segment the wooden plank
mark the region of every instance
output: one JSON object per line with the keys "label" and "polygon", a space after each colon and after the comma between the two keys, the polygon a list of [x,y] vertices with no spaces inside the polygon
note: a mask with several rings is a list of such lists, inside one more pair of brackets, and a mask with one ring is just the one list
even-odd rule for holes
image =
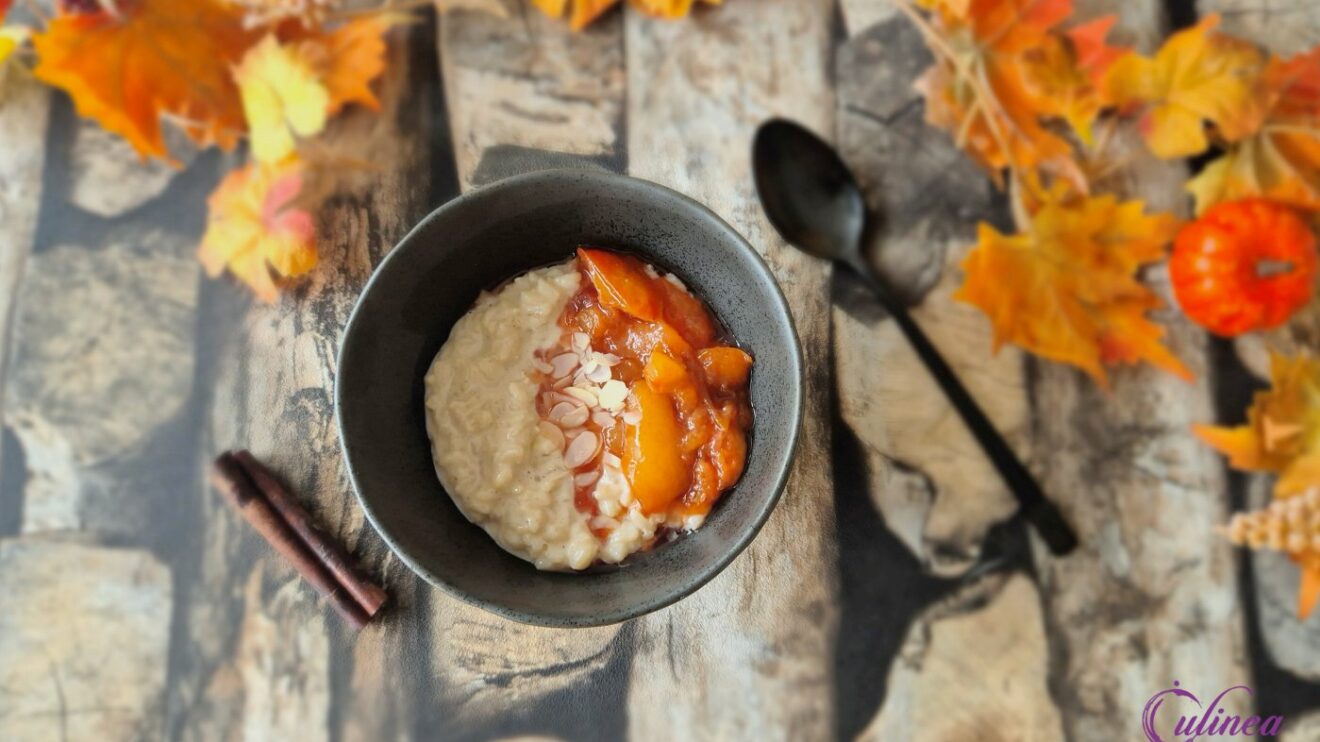
{"label": "wooden plank", "polygon": [[[460,183],[466,189],[487,181],[490,172],[508,174],[521,163],[531,167],[563,160],[538,153],[566,153],[617,162],[622,158],[618,136],[624,102],[622,24],[618,13],[608,16],[584,32],[572,35],[564,22],[552,21],[521,2],[513,18],[503,20],[480,14],[450,13],[442,21],[441,57]],[[442,684],[440,728],[451,734],[504,734],[522,728],[553,731],[570,738],[589,733],[588,718],[611,728],[620,712],[615,693],[593,693],[587,689],[609,686],[617,672],[619,627],[568,630],[533,627],[506,621],[437,592],[432,595],[430,625],[433,671]],[[563,695],[576,692],[574,708],[564,708]]]}
{"label": "wooden plank", "polygon": [[890,740],[1014,740],[1020,742],[1050,742],[1064,738],[1060,717],[1046,682],[1049,650],[1038,590],[1031,579],[1021,574],[991,576],[932,606],[912,624],[888,679],[886,700],[876,719],[857,739],[878,742]]}
{"label": "wooden plank", "polygon": [[332,404],[338,339],[357,296],[377,262],[431,206],[431,133],[436,127],[434,28],[423,24],[392,33],[387,71],[376,87],[383,106],[380,113],[354,108],[332,121],[322,139],[327,150],[376,165],[369,169],[343,169],[317,219],[322,262],[304,283],[273,305],[254,304],[232,280],[208,285],[207,323],[222,328],[208,342],[215,367],[201,459],[203,465],[222,449],[243,446],[268,463],[289,482],[318,523],[356,549],[366,571],[384,579],[393,601],[389,616],[352,636],[290,571],[204,484],[196,489],[203,527],[180,629],[171,715],[174,733],[190,739],[270,738],[387,740],[406,736],[419,699],[429,693],[426,649],[408,639],[422,632],[423,612],[414,604],[421,582],[388,553],[364,521],[343,468]]}
{"label": "wooden plank", "polygon": [[[1194,386],[1146,366],[1113,373],[1113,393],[1105,393],[1077,371],[1059,365],[1033,361],[1036,445],[1051,452],[1042,462],[1044,488],[1054,496],[1082,536],[1082,546],[1070,556],[1055,559],[1037,542],[1036,552],[1046,616],[1056,650],[1051,680],[1070,739],[1107,740],[1129,737],[1147,699],[1174,679],[1183,679],[1194,692],[1209,693],[1249,680],[1244,663],[1244,631],[1239,607],[1232,552],[1212,530],[1226,518],[1227,490],[1216,456],[1188,433],[1188,425],[1213,418],[1206,335],[1170,310],[1163,313],[1171,347],[1199,377]],[[1119,134],[1117,157],[1131,156],[1131,164],[1110,184],[1125,196],[1145,199],[1151,208],[1186,214],[1188,203],[1181,186],[1188,175],[1185,165],[1155,161],[1128,128]],[[1124,10],[1119,32],[1151,50],[1150,30],[1165,27],[1161,2],[1086,2],[1086,14]],[[1156,290],[1168,297],[1167,275],[1155,270],[1147,277]]]}
{"label": "wooden plank", "polygon": [[827,266],[784,245],[766,220],[754,194],[749,158],[752,135],[758,124],[774,115],[792,116],[827,134],[834,130],[834,101],[830,73],[833,3],[825,0],[734,0],[683,23],[665,23],[629,11],[626,18],[629,173],[668,185],[710,206],[749,239],[774,270],[793,312],[807,361],[805,423],[787,492],[758,538],[728,569],[692,597],[634,623],[638,637],[629,692],[629,733],[637,739],[679,738],[825,739],[833,733],[832,650],[837,621],[834,525],[829,462]]}
{"label": "wooden plank", "polygon": [[[34,242],[42,187],[42,172],[45,160],[45,140],[50,102],[49,90],[12,65],[0,71],[0,96],[6,103],[0,107],[0,156],[4,162],[0,169],[0,222],[6,226],[0,234],[0,421],[4,420],[4,393],[9,343],[9,330],[21,276]],[[0,493],[0,499],[11,497],[17,502],[19,493]],[[0,514],[6,513],[7,506],[0,506]],[[0,458],[0,473],[5,462]]]}
{"label": "wooden plank", "polygon": [[482,156],[493,146],[508,145],[581,155],[618,157],[624,90],[622,31],[620,14],[613,13],[582,32],[572,35],[562,21],[549,19],[526,3],[518,2],[511,18],[502,19],[479,13],[454,12],[442,18],[442,65],[457,163],[464,188],[470,187]]}
{"label": "wooden plank", "polygon": [[[924,122],[924,104],[912,85],[932,62],[917,29],[886,0],[851,0],[848,6],[861,16],[887,18],[846,41],[838,55],[840,149],[866,190],[876,225],[869,249],[872,260],[892,285],[920,302],[913,314],[1002,432],[1024,457],[1028,454],[1028,402],[1023,354],[1010,346],[994,354],[983,314],[951,298],[962,277],[956,267],[975,241],[976,222],[1004,223],[1008,218],[985,175],[956,148],[948,135]],[[933,573],[949,575],[964,571],[977,561],[986,529],[1016,512],[1016,504],[993,468],[898,329],[865,293],[853,291],[853,282],[840,275],[833,321],[833,346],[840,415],[864,447],[871,494],[887,525]]]}
{"label": "wooden plank", "polygon": [[38,742],[55,739],[94,739],[114,742],[164,737],[163,703],[172,591],[170,571],[146,550],[106,548],[26,537],[0,540],[0,666],[0,737],[11,742]]}

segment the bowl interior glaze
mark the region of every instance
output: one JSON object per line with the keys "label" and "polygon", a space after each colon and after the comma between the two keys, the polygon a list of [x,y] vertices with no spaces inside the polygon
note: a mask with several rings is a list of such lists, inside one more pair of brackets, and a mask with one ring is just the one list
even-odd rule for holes
{"label": "bowl interior glaze", "polygon": [[[349,473],[368,518],[401,559],[428,581],[464,600],[511,619],[546,626],[591,626],[618,622],[663,607],[694,591],[725,567],[753,539],[779,497],[787,477],[801,417],[803,362],[787,304],[762,259],[732,228],[700,204],[654,183],[586,170],[554,170],[515,177],[476,190],[439,208],[415,227],[384,260],[367,285],[349,321],[341,349],[336,390],[336,410]],[[737,341],[756,358],[749,389],[755,415],[745,475],[721,500],[702,528],[615,567],[597,567],[583,573],[549,573],[503,551],[483,530],[464,519],[435,477],[424,420],[424,375],[455,322],[469,309],[480,293],[532,268],[566,260],[581,243],[633,253],[678,276],[705,301]]]}

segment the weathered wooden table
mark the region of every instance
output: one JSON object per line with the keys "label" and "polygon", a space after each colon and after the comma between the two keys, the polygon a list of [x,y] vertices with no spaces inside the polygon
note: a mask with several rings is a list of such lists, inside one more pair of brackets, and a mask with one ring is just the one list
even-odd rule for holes
{"label": "weathered wooden table", "polygon": [[[1200,378],[1194,386],[1148,370],[1120,371],[1108,396],[1077,372],[1005,350],[992,357],[986,319],[950,298],[976,220],[1007,223],[1004,201],[941,132],[927,127],[911,82],[930,60],[915,29],[883,0],[733,0],[686,23],[664,23],[618,12],[579,36],[529,10],[506,21],[461,12],[398,33],[382,92],[384,115],[348,114],[329,133],[378,168],[344,173],[319,219],[324,264],[276,306],[257,305],[231,282],[204,280],[192,255],[205,221],[205,196],[234,159],[211,150],[187,157],[183,169],[140,164],[125,145],[77,118],[68,99],[10,73],[0,114],[0,365],[5,429],[0,470],[0,739],[479,739],[533,735],[567,739],[730,739],[1113,740],[1139,738],[1142,704],[1176,679],[1205,697],[1240,681],[1253,685],[1261,711],[1285,714],[1288,740],[1320,739],[1320,623],[1292,617],[1295,570],[1280,558],[1238,556],[1211,531],[1232,510],[1262,501],[1263,483],[1232,474],[1187,432],[1189,423],[1240,414],[1254,381],[1234,349],[1175,319],[1172,343]],[[517,626],[455,601],[412,576],[365,523],[345,479],[330,402],[339,337],[351,305],[375,263],[418,218],[460,191],[506,175],[538,150],[665,183],[711,205],[768,258],[793,306],[809,365],[805,437],[787,495],[756,542],[719,578],[679,605],[618,627],[568,631]],[[915,313],[1080,530],[1083,546],[1067,559],[1053,559],[1011,514],[1014,504],[890,322],[845,281],[784,246],[755,202],[747,161],[751,131],[771,115],[792,116],[838,141],[884,218],[873,242],[880,265],[922,302]],[[204,484],[205,463],[227,447],[249,447],[291,479],[317,515],[387,583],[395,603],[382,622],[352,636]],[[1289,53],[1320,42],[1320,6],[1305,0],[1200,0],[1200,11],[1223,10],[1227,29]],[[1173,27],[1196,20],[1191,2],[1080,0],[1084,16],[1119,11],[1124,35],[1148,50]],[[1185,165],[1138,158],[1118,179],[1125,191],[1160,206],[1180,205]]]}

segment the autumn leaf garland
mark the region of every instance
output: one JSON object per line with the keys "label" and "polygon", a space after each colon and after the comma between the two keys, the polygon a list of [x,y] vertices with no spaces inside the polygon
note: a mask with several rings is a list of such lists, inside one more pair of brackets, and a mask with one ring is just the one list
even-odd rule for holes
{"label": "autumn leaf garland", "polygon": [[[1163,262],[1165,247],[1177,231],[1175,218],[1165,214],[1152,234],[1110,235],[1103,243],[1113,269],[1093,281],[1094,266],[1077,253],[1043,248],[1056,242],[1059,223],[1084,224],[1096,203],[1095,181],[1112,167],[1098,126],[1110,130],[1119,119],[1130,118],[1152,153],[1161,158],[1185,158],[1218,147],[1225,153],[1188,184],[1199,213],[1224,200],[1265,197],[1309,209],[1320,208],[1320,48],[1287,61],[1270,57],[1253,45],[1220,33],[1216,14],[1172,36],[1150,57],[1110,43],[1113,15],[1074,24],[1073,0],[899,0],[899,5],[921,30],[937,61],[916,84],[926,101],[927,121],[942,128],[1013,197],[1021,233],[1005,236],[983,225],[964,265],[965,284],[957,297],[982,309],[990,319],[998,342],[1010,342],[1043,357],[1077,366],[1104,386],[1107,365],[1145,361],[1189,379],[1190,373],[1159,340],[1163,334],[1146,315],[1163,304],[1134,277],[1139,265]],[[1122,265],[1124,290],[1110,291]],[[1124,259],[1130,253],[1148,256],[1139,264]],[[1041,289],[1052,299],[1043,307]]]}
{"label": "autumn leaf garland", "polygon": [[[1167,244],[1178,235],[1173,286],[1189,317],[1217,332],[1241,332],[1277,324],[1311,296],[1316,259],[1312,228],[1320,203],[1320,47],[1285,60],[1220,32],[1216,14],[1170,37],[1149,57],[1109,43],[1113,16],[1074,25],[1072,0],[897,0],[920,29],[937,61],[916,84],[926,100],[928,122],[941,127],[1004,188],[1009,185],[1020,232],[1006,235],[984,223],[962,265],[964,280],[954,297],[977,307],[989,318],[997,347],[1007,341],[1041,357],[1079,367],[1104,387],[1114,364],[1145,362],[1187,379],[1191,372],[1162,344],[1163,331],[1147,314],[1162,304],[1137,276],[1142,267],[1164,262]],[[1236,515],[1224,533],[1235,544],[1283,551],[1301,568],[1297,611],[1304,618],[1320,601],[1320,360],[1275,356],[1272,389],[1258,395],[1242,427],[1198,426],[1195,434],[1228,457],[1232,467],[1276,474],[1274,502],[1262,511]],[[1164,159],[1219,153],[1187,186],[1200,219],[1183,229],[1172,215],[1147,213],[1144,204],[1095,193],[1094,173],[1111,169],[1098,127],[1109,129],[1120,119],[1130,119],[1151,153]],[[1264,259],[1285,253],[1292,257],[1265,275],[1257,272]]]}
{"label": "autumn leaf garland", "polygon": [[[79,113],[122,137],[143,157],[175,162],[167,149],[164,126],[176,126],[197,145],[231,149],[246,138],[253,163],[227,176],[212,196],[208,228],[199,254],[209,274],[217,275],[227,268],[265,301],[274,301],[284,280],[306,273],[316,265],[315,239],[305,176],[316,169],[301,161],[302,145],[322,132],[330,119],[350,104],[379,109],[371,84],[385,70],[386,31],[408,19],[404,9],[430,5],[439,10],[474,10],[507,17],[507,0],[402,0],[374,8],[345,10],[334,0],[58,0],[55,16],[38,29],[0,24],[0,66],[30,38],[37,79],[67,91]],[[623,0],[508,0],[530,3],[552,17],[566,16],[574,31],[584,27]],[[626,0],[630,8],[661,18],[684,18],[697,4],[718,5],[723,0]],[[220,245],[220,236],[242,235],[238,245]],[[13,0],[0,0],[1,24]]]}
{"label": "autumn leaf garland", "polygon": [[280,281],[311,271],[317,258],[310,206],[305,200],[299,145],[323,131],[328,119],[350,104],[379,107],[369,85],[385,70],[385,32],[406,18],[390,12],[368,13],[340,23],[323,22],[329,2],[304,3],[298,16],[261,14],[258,0],[126,0],[104,7],[92,2],[58,4],[57,16],[31,35],[37,78],[68,92],[78,112],[125,138],[142,157],[171,160],[162,127],[174,124],[198,145],[230,149],[247,137],[253,163],[228,175],[212,195],[207,229],[199,255],[208,273],[215,276],[227,268],[265,302],[277,299]]}
{"label": "autumn leaf garland", "polygon": [[1144,204],[1092,195],[1087,169],[1096,155],[1094,123],[1114,103],[1107,94],[1108,82],[1133,55],[1107,42],[1113,16],[1071,26],[1072,0],[921,0],[914,6],[899,4],[920,27],[937,61],[916,85],[927,101],[927,121],[943,128],[1003,186],[1011,181],[1023,232],[1007,236],[984,224],[979,228],[978,241],[963,263],[965,282],[955,297],[980,308],[990,318],[997,346],[1007,341],[1045,358],[1074,365],[1107,386],[1107,366],[1145,361],[1188,379],[1191,373],[1162,343],[1163,330],[1145,315],[1162,304],[1155,294],[1134,276],[1142,265],[1160,262],[1178,224],[1170,215],[1144,215]]}

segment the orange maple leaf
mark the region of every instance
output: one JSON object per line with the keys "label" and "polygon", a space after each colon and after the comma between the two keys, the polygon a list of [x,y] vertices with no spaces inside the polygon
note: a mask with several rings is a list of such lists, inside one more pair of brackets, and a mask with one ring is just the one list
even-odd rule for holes
{"label": "orange maple leaf", "polygon": [[379,110],[380,104],[370,87],[371,83],[385,71],[387,45],[383,37],[387,31],[405,20],[401,15],[379,14],[351,21],[329,32],[303,41],[300,45],[312,58],[330,95],[328,114],[333,115],[348,103],[359,103],[373,110]]}
{"label": "orange maple leaf", "polygon": [[1023,55],[1027,81],[1039,102],[1038,115],[1066,120],[1083,144],[1094,145],[1092,127],[1106,103],[1102,90],[1102,82],[1110,66],[1127,51],[1106,41],[1110,31],[1118,20],[1118,16],[1104,16],[1069,29],[1061,37],[1049,36]]}
{"label": "orange maple leaf", "polygon": [[1188,157],[1205,151],[1209,145],[1205,122],[1212,123],[1221,137],[1230,142],[1249,136],[1260,126],[1264,100],[1259,84],[1265,61],[1259,51],[1247,42],[1214,32],[1219,22],[1218,14],[1211,14],[1194,27],[1172,35],[1151,59],[1132,52],[1115,61],[1105,75],[1104,85],[1107,98],[1121,107],[1138,107],[1141,112],[1139,127],[1152,152],[1164,159]]}
{"label": "orange maple leaf", "polygon": [[208,224],[198,255],[208,275],[217,278],[226,268],[248,286],[265,302],[275,302],[279,290],[272,272],[281,277],[294,277],[310,271],[317,263],[313,219],[308,211],[292,207],[302,188],[301,166],[295,161],[275,166],[254,163],[228,174],[209,198]]}
{"label": "orange maple leaf", "polygon": [[[898,5],[919,25],[938,61],[917,83],[917,88],[927,100],[927,122],[950,131],[959,145],[998,179],[1002,170],[1022,171],[1040,168],[1072,176],[1076,171],[1068,141],[1041,125],[1040,117],[1057,108],[1050,102],[1051,84],[1032,79],[1027,56],[1045,54],[1056,57],[1064,50],[1054,47],[1058,40],[1049,33],[1072,13],[1072,0],[969,0],[965,3],[928,2],[924,5],[936,11],[928,19],[902,2]],[[1033,65],[1039,77],[1042,64]]]}
{"label": "orange maple leaf", "polygon": [[328,115],[332,116],[348,104],[359,103],[373,110],[379,110],[380,104],[370,85],[385,71],[388,46],[384,36],[392,28],[410,21],[405,14],[384,12],[367,15],[329,29],[322,27],[310,28],[288,24],[280,27],[279,40],[295,49],[298,56],[308,62],[329,94]]}
{"label": "orange maple leaf", "polygon": [[1108,45],[1106,39],[1118,17],[1109,15],[1069,29],[1061,36],[1046,36],[1023,54],[1023,69],[1025,84],[1035,96],[1038,116],[1061,118],[1069,124],[1082,142],[1089,146],[1093,144],[1093,124],[1106,104],[1101,93],[1101,81],[1109,66],[1125,53],[1125,49]]}
{"label": "orange maple leaf", "polygon": [[162,114],[176,116],[185,132],[200,145],[215,143],[226,149],[233,146],[244,129],[243,111],[229,71],[256,36],[243,28],[239,11],[213,0],[136,0],[118,3],[120,12],[62,13],[31,38],[39,60],[33,72],[38,79],[67,91],[80,114],[96,120],[107,130],[125,137],[142,156],[167,157],[160,121]]}
{"label": "orange maple leaf", "polygon": [[1045,358],[1074,365],[1089,373],[1102,387],[1108,387],[1106,365],[1146,361],[1188,380],[1192,373],[1161,343],[1165,330],[1147,318],[1146,313],[1161,306],[1159,298],[1134,275],[1141,266],[1161,259],[1179,224],[1170,214],[1146,215],[1141,201],[1120,202],[1112,195],[1044,201],[1034,215],[1028,232],[1006,236],[986,224],[980,224],[978,244],[961,263],[966,279],[954,297],[979,308],[991,319],[996,349],[1007,341]]}
{"label": "orange maple leaf", "polygon": [[1119,19],[1116,15],[1106,15],[1072,28],[1064,33],[1072,44],[1078,68],[1085,72],[1094,88],[1098,90],[1103,89],[1103,80],[1109,69],[1116,61],[1132,51],[1129,47],[1109,46],[1107,38]]}
{"label": "orange maple leaf", "polygon": [[1271,389],[1257,393],[1249,410],[1247,424],[1233,427],[1198,425],[1192,429],[1205,442],[1228,457],[1230,466],[1243,470],[1271,472],[1280,475],[1275,487],[1275,497],[1290,497],[1310,487],[1320,486],[1320,361],[1306,356],[1291,358],[1276,353],[1271,359]]}
{"label": "orange maple leaf", "polygon": [[1060,118],[1067,122],[1080,139],[1087,145],[1093,144],[1092,126],[1103,106],[1102,100],[1087,71],[1082,66],[1075,50],[1061,38],[1050,36],[1044,38],[1038,46],[1024,53],[1022,63],[1024,85],[1036,97],[1036,115],[1047,118]]}
{"label": "orange maple leaf", "polygon": [[1307,209],[1320,211],[1320,47],[1288,60],[1273,57],[1263,78],[1267,101],[1263,124],[1256,133],[1230,146],[1225,154],[1210,164],[1187,185],[1195,197],[1197,212],[1201,213],[1219,202],[1259,196]]}

